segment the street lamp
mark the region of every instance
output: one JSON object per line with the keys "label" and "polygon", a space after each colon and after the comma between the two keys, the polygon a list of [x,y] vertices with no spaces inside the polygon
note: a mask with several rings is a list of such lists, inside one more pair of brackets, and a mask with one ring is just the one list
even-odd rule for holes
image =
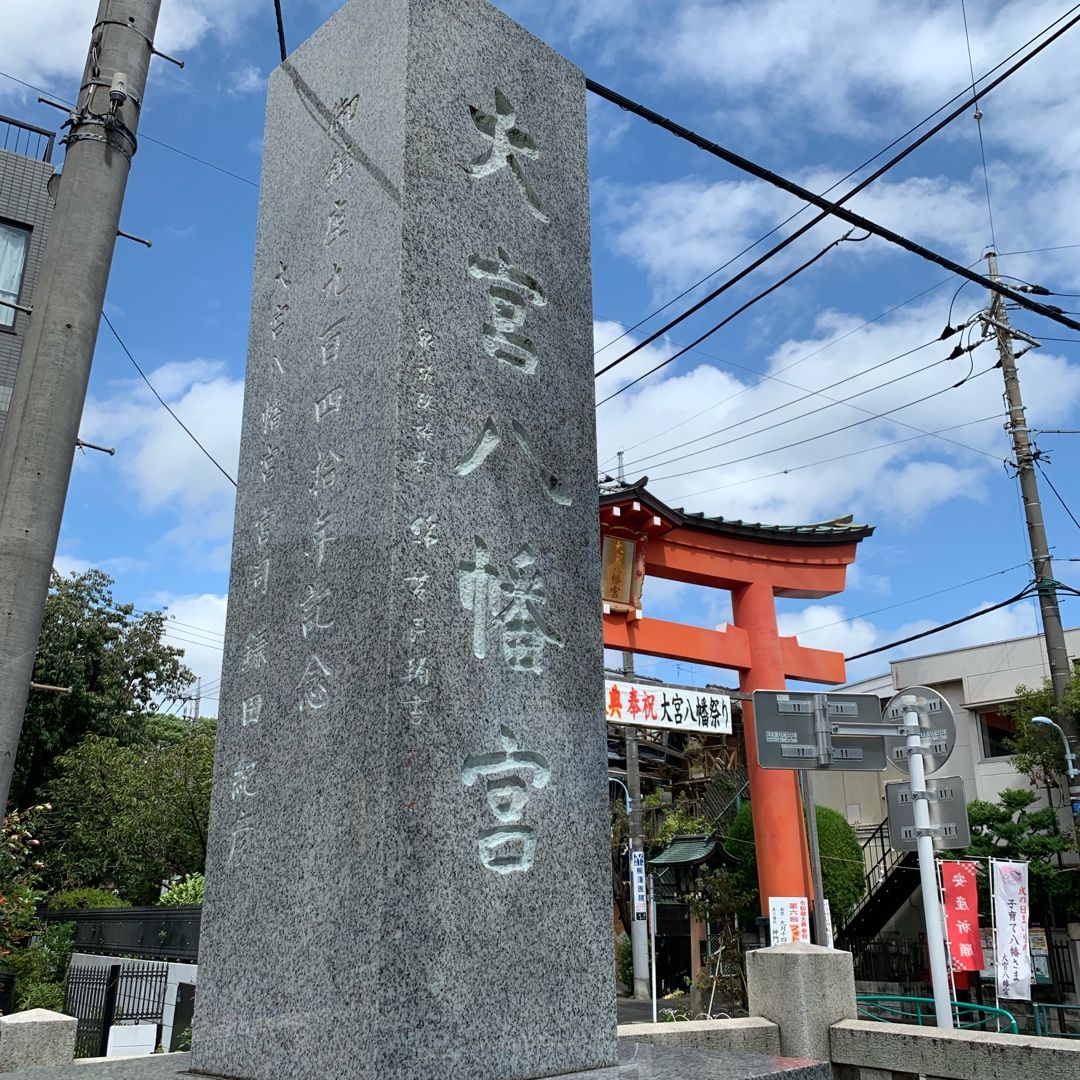
{"label": "street lamp", "polygon": [[626,812],[629,819],[632,811],[632,803],[630,794],[626,784],[619,778],[609,775],[609,783],[618,784],[623,790],[626,802]]}
{"label": "street lamp", "polygon": [[1069,745],[1066,735],[1059,725],[1049,718],[1044,716],[1036,716],[1031,718],[1031,723],[1052,728],[1058,732],[1062,740],[1066,765],[1066,773],[1069,783],[1069,794],[1072,812],[1075,816],[1080,816],[1080,769],[1076,769],[1076,757]]}

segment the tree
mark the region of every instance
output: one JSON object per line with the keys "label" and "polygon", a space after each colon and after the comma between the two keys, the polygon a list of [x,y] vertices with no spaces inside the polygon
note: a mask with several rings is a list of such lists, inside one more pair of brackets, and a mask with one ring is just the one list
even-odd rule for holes
{"label": "tree", "polygon": [[114,603],[111,591],[112,579],[97,569],[81,574],[53,575],[39,638],[33,677],[35,682],[71,688],[70,694],[31,690],[26,708],[10,796],[16,807],[34,802],[54,773],[55,759],[78,744],[87,733],[112,738],[122,744],[138,742],[155,697],[178,696],[194,677],[181,661],[184,652],[163,642],[165,620],[162,612],[148,612],[136,617],[133,605]]}
{"label": "tree", "polygon": [[1031,790],[1007,789],[1000,792],[998,804],[976,799],[968,805],[968,813],[973,842],[960,858],[976,859],[980,868],[980,908],[988,911],[987,857],[1029,862],[1029,886],[1034,917],[1039,918],[1055,915],[1059,918],[1080,913],[1080,898],[1072,874],[1062,873],[1057,864],[1058,855],[1073,848],[1071,842],[1058,832],[1055,811],[1049,807],[1030,810],[1040,797]]}
{"label": "tree", "polygon": [[[865,873],[862,849],[855,831],[842,815],[828,807],[817,806],[816,811],[824,893],[829,900],[832,918],[839,923],[852,911],[865,891]],[[753,917],[760,913],[754,833],[751,805],[747,802],[743,804],[733,820],[724,841],[725,850],[736,863],[731,872],[737,894],[745,898],[744,914]]]}
{"label": "tree", "polygon": [[1075,726],[1080,726],[1080,677],[1074,674],[1067,687],[1060,706],[1055,703],[1051,681],[1047,678],[1041,687],[1034,689],[1021,685],[1016,688],[1016,700],[1003,710],[1017,723],[1017,734],[1007,741],[1007,748],[1011,751],[1013,768],[1027,776],[1033,785],[1049,790],[1059,785],[1066,766],[1060,734],[1044,725],[1032,724],[1031,717],[1042,715],[1058,721],[1069,720]]}
{"label": "tree", "polygon": [[115,889],[130,902],[149,903],[157,900],[163,880],[203,871],[205,861],[216,722],[204,719],[195,724],[172,717],[152,717],[146,722],[142,742],[126,746],[113,737],[90,734],[56,760],[56,776],[50,785],[52,810],[46,823],[45,837],[48,847],[47,879],[53,888],[100,887]]}

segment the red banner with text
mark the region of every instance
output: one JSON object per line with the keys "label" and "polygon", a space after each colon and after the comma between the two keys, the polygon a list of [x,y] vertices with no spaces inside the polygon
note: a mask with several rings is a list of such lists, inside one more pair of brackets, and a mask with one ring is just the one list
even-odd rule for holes
{"label": "red banner with text", "polygon": [[957,861],[941,861],[941,867],[947,938],[953,970],[958,972],[971,971],[977,972],[984,967],[979,928],[976,880],[977,864],[973,862]]}

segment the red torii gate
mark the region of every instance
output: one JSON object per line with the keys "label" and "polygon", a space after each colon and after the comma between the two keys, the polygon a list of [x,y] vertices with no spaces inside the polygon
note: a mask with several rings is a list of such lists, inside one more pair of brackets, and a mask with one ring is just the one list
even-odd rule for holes
{"label": "red torii gate", "polygon": [[[853,524],[851,517],[805,526],[770,526],[708,517],[668,507],[646,490],[647,478],[599,497],[604,563],[604,645],[609,648],[738,670],[740,690],[783,689],[788,678],[833,685],[845,682],[844,659],[839,653],[800,646],[796,638],[779,636],[774,597],[816,599],[843,591],[847,566],[855,561],[857,543],[873,534],[873,526]],[[768,896],[813,896],[801,800],[795,771],[762,770],[756,763],[756,739],[751,704],[745,701],[743,714],[762,910],[767,911]],[[734,623],[716,631],[641,616],[641,592],[645,575],[731,591]]]}

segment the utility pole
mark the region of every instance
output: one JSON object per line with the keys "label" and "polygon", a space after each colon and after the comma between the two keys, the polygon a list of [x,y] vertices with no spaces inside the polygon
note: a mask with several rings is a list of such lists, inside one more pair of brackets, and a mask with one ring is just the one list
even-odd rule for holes
{"label": "utility pole", "polygon": [[194,709],[192,719],[193,723],[197,725],[200,716],[202,692],[201,689],[201,676],[197,677],[196,692],[194,699]]}
{"label": "utility pole", "polygon": [[[1010,326],[1004,300],[1000,293],[992,293],[988,323],[995,333],[1004,381],[1008,415],[1007,429],[1011,437],[1022,497],[1045,641],[1055,702],[1060,704],[1072,674],[1061,618],[1045,528],[1035,466],[1021,393],[1014,351],[1014,332]],[[999,281],[996,251],[987,253],[988,277],[995,282]],[[1059,717],[1060,723],[1069,741],[1075,746],[1076,733],[1068,717]]]}
{"label": "utility pole", "polygon": [[[633,868],[636,858],[640,863],[644,850],[641,805],[641,793],[637,728],[632,724],[627,724],[624,729],[627,776],[627,785],[630,801],[629,834],[632,890],[636,891]],[[649,973],[649,934],[647,921],[637,918],[636,904],[631,904],[632,919],[630,928],[633,968],[633,995],[635,1000],[648,1001],[651,996]],[[634,675],[634,653],[626,649],[623,653],[623,670],[628,679]],[[625,483],[623,463],[624,454],[621,449],[618,453],[618,481]]]}
{"label": "utility pole", "polygon": [[0,452],[0,812],[6,805],[50,578],[130,164],[137,147],[136,134],[161,0],[100,0],[84,74],[66,138],[66,158]]}

